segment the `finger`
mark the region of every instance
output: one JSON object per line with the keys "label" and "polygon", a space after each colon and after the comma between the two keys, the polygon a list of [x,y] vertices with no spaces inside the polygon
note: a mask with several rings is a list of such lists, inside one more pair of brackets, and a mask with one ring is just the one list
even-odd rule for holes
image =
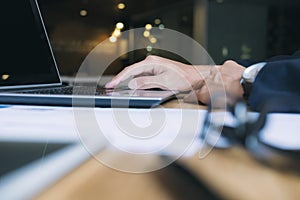
{"label": "finger", "polygon": [[202,81],[198,81],[195,85],[192,86],[193,90],[197,90],[201,88],[205,85],[205,81],[204,80],[200,80]]}
{"label": "finger", "polygon": [[205,84],[204,86],[199,89],[198,89],[191,91],[191,93],[186,98],[188,99],[183,99],[186,101],[193,102],[197,101],[202,103],[204,104],[208,104],[210,101],[210,92]]}
{"label": "finger", "polygon": [[105,85],[106,88],[112,88],[116,87],[119,83],[133,76],[138,76],[144,74],[153,74],[153,71],[154,65],[143,60],[144,61],[139,62],[127,67],[114,77],[110,82]]}
{"label": "finger", "polygon": [[199,82],[194,86],[192,91],[184,97],[184,102],[191,103],[197,103],[199,102],[197,94],[202,87],[204,87],[205,84],[204,81],[201,81]]}
{"label": "finger", "polygon": [[144,89],[159,88],[165,90],[170,90],[170,89],[165,81],[162,81],[165,79],[163,79],[159,76],[145,76],[141,77],[135,78],[134,79],[130,81],[128,85],[130,89]]}

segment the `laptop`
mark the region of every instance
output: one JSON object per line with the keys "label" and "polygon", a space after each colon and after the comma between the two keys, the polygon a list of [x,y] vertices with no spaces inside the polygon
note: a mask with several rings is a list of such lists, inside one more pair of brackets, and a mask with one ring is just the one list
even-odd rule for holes
{"label": "laptop", "polygon": [[1,28],[0,35],[1,52],[0,57],[0,104],[17,104],[36,105],[59,106],[74,106],[117,107],[136,107],[147,108],[156,106],[174,97],[174,91],[149,90],[122,90],[124,89],[108,90],[96,87],[82,86],[69,87],[63,84],[54,57],[46,31],[38,5],[37,0],[15,0],[13,1],[6,1],[2,2],[2,8],[0,14],[0,24]]}

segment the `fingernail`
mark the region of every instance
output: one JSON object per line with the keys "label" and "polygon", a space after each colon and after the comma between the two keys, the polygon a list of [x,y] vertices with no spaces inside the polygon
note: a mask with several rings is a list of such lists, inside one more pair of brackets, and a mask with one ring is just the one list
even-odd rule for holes
{"label": "fingernail", "polygon": [[112,82],[109,82],[105,84],[105,88],[113,88],[113,86]]}

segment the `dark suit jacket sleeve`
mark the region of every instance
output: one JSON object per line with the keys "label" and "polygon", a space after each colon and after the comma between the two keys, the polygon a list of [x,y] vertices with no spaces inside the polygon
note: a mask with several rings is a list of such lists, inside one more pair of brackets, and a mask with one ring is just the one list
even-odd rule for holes
{"label": "dark suit jacket sleeve", "polygon": [[256,78],[251,92],[249,98],[249,103],[251,108],[256,111],[260,111],[266,109],[271,112],[300,112],[300,50],[294,54],[290,56],[278,56],[267,60],[267,63],[263,69],[259,73]]}

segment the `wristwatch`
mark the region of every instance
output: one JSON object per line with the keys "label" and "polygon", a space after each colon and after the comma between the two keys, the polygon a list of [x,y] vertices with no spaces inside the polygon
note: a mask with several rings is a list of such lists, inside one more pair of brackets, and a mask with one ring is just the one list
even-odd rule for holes
{"label": "wristwatch", "polygon": [[242,86],[244,91],[244,95],[243,95],[246,100],[247,100],[249,96],[252,89],[252,85],[255,80],[256,77],[259,72],[267,63],[265,62],[260,62],[246,68],[243,73],[242,76],[241,82],[240,82]]}

